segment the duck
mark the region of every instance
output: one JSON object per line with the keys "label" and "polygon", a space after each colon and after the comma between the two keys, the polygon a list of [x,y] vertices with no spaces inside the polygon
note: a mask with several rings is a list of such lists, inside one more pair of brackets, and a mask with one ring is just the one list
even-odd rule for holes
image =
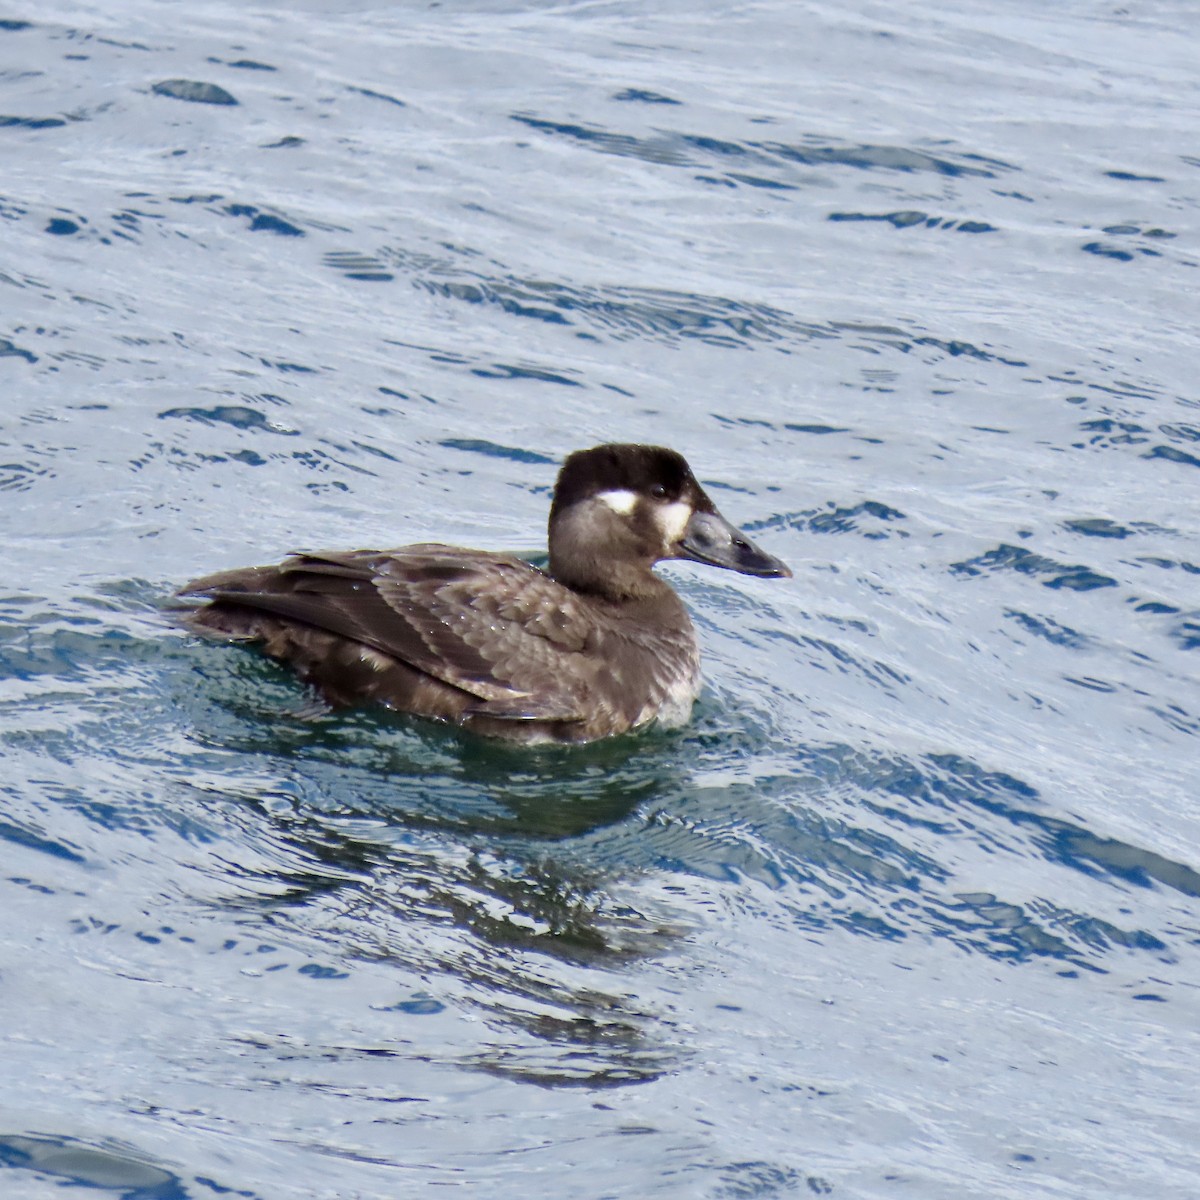
{"label": "duck", "polygon": [[222,641],[249,644],[291,668],[331,708],[373,704],[518,744],[585,743],[657,726],[669,728],[686,724],[701,688],[700,655],[694,625],[677,591],[652,568],[665,560],[684,560],[764,578],[790,578],[791,570],[722,516],[680,453],[666,447],[638,444],[604,444],[569,454],[558,473],[549,514],[546,570],[514,555],[423,542],[394,549],[297,552],[275,565],[234,569],[194,579],[176,595],[201,604],[185,610],[183,621],[193,632]]}

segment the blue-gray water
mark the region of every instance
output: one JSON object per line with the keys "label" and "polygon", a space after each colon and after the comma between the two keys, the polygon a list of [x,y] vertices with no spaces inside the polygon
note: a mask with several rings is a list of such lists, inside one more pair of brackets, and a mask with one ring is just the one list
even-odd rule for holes
{"label": "blue-gray water", "polygon": [[[1200,1195],[1200,832],[1196,804],[1200,739],[1200,302],[1200,34],[1192,5],[790,3],[265,3],[42,0],[0,13],[0,1037],[0,1192],[9,1200],[75,1193],[151,1199],[472,1197],[1168,1198]],[[445,541],[537,551],[557,460],[600,439],[663,441],[685,452],[726,513],[796,569],[783,584],[667,567],[698,617],[709,687],[690,728],[567,753],[513,753],[363,713],[304,721],[304,692],[254,655],[195,643],[161,615],[172,588],[195,574],[311,548]]]}

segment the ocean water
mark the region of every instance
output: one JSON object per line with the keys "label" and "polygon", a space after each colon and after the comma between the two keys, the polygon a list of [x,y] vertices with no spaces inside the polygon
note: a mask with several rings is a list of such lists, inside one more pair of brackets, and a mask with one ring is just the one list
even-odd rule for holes
{"label": "ocean water", "polygon": [[[571,1197],[1109,1198],[1191,1200],[1200,1194],[1200,393],[1195,366],[1200,345],[1200,35],[1191,5],[760,3],[259,3],[42,0],[0,12],[0,799],[0,1195],[180,1198]],[[185,636],[165,611],[173,589],[196,574],[309,549],[438,540],[536,553],[558,460],[601,439],[664,442],[684,452],[725,513],[795,569],[789,582],[664,566],[697,616],[707,690],[689,727],[570,751],[517,752],[364,711],[306,720],[304,691],[270,662]]]}

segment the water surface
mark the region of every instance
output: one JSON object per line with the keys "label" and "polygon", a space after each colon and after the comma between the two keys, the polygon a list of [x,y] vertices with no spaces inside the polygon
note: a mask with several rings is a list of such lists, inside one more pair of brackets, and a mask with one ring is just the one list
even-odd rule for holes
{"label": "water surface", "polygon": [[[1197,391],[1198,40],[1188,8],[1007,5],[581,4],[49,3],[0,19],[0,557],[0,892],[0,1002],[7,1068],[0,1092],[0,1155],[6,1198],[82,1189],[134,1199],[424,1196],[435,1186],[486,1197],[1194,1197],[1200,854],[1196,809],[1200,407]],[[445,541],[537,552],[557,461],[600,439],[667,442],[685,453],[726,514],[796,569],[786,584],[669,566],[698,620],[709,686],[689,728],[572,751],[514,752],[366,712],[312,720],[303,690],[269,662],[185,637],[164,612],[172,589],[198,573],[310,548]]]}

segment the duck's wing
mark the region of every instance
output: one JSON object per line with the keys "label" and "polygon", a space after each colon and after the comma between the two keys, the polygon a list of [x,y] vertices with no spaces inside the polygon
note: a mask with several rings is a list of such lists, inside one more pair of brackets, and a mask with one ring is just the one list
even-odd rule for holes
{"label": "duck's wing", "polygon": [[472,697],[464,712],[520,720],[582,720],[587,710],[586,698],[599,668],[594,655],[588,653],[595,635],[587,601],[521,559],[436,545],[417,545],[391,551],[318,552],[293,556],[278,566],[230,572],[193,581],[180,594],[204,596],[216,606],[249,609],[326,631],[378,651]]}

